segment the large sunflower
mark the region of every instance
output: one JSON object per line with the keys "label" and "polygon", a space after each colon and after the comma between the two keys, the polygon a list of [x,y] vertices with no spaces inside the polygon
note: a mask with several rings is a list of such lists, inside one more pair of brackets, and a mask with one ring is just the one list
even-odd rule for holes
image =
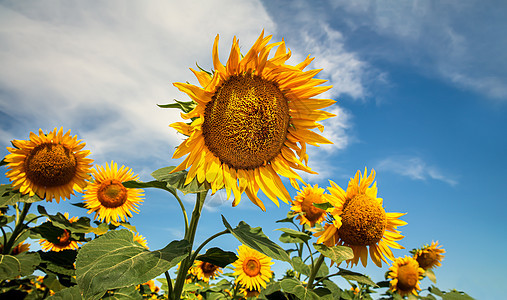
{"label": "large sunflower", "polygon": [[314,227],[316,223],[320,223],[324,221],[326,217],[326,211],[317,207],[312,204],[317,203],[323,203],[327,201],[323,198],[324,193],[324,189],[318,187],[317,183],[314,187],[309,185],[304,187],[304,189],[298,193],[292,202],[291,210],[300,215],[296,218],[300,220],[300,225],[306,224],[311,227]]}
{"label": "large sunflower", "polygon": [[[70,232],[65,228],[62,233],[58,238],[59,243],[53,243],[45,239],[40,239],[39,242],[43,251],[52,251],[59,252],[65,250],[77,250],[82,242],[78,242],[72,239]],[[69,219],[69,214],[65,212],[64,216],[68,219],[70,223],[77,221],[79,217],[74,217]]]}
{"label": "large sunflower", "polygon": [[93,174],[94,180],[87,185],[84,196],[85,207],[89,209],[88,213],[96,212],[94,218],[101,221],[112,222],[126,221],[130,217],[132,217],[132,211],[139,213],[138,206],[142,201],[143,192],[141,189],[129,188],[125,188],[122,183],[126,181],[137,180],[139,175],[134,175],[132,170],[122,165],[119,169],[116,163],[112,161],[110,165],[106,163],[106,167],[101,166],[97,166],[92,170]]}
{"label": "large sunflower", "polygon": [[267,283],[273,275],[271,269],[272,262],[271,258],[245,245],[240,245],[238,249],[238,259],[232,264],[235,268],[234,273],[237,277],[238,281],[248,290],[254,290],[259,291],[261,287],[265,288]]}
{"label": "large sunflower", "polygon": [[211,279],[213,279],[217,276],[223,272],[220,267],[211,263],[197,260],[194,265],[190,270],[190,272],[200,280],[207,282]]}
{"label": "large sunflower", "polygon": [[329,244],[329,241],[351,247],[354,253],[354,258],[346,262],[356,266],[360,258],[364,267],[367,263],[368,248],[372,261],[381,268],[381,260],[387,263],[386,259],[395,260],[391,248],[404,249],[396,242],[404,238],[396,228],[408,224],[398,218],[404,215],[404,213],[386,213],[382,205],[383,200],[377,197],[377,190],[374,169],[368,177],[365,168],[364,178],[359,170],[350,181],[346,192],[334,182],[330,181],[332,185],[328,189],[331,194],[325,196],[332,207],[328,212],[333,218],[332,223],[325,224],[325,231],[318,233],[318,243]]}
{"label": "large sunflower", "polygon": [[[313,78],[320,70],[302,71],[313,60],[308,57],[296,66],[285,65],[291,54],[286,50],[284,41],[268,44],[271,36],[264,37],[263,32],[245,56],[241,56],[238,40],[234,37],[229,59],[224,67],[218,57],[218,34],[213,45],[213,59],[214,69],[213,76],[204,71],[192,70],[202,87],[184,83],[173,83],[179,90],[186,93],[197,104],[190,113],[182,114],[182,119],[191,120],[191,123],[177,122],[170,126],[188,137],[175,151],[173,159],[188,155],[185,159],[173,172],[189,168],[185,184],[189,183],[196,177],[199,182],[209,181],[213,193],[225,186],[228,199],[232,192],[234,196],[233,207],[240,203],[241,195],[244,191],[253,203],[265,210],[264,203],[256,196],[260,188],[277,206],[279,198],[288,204],[291,198],[278,174],[290,179],[292,185],[297,186],[297,180],[303,181],[294,169],[315,173],[307,166],[308,158],[306,151],[306,144],[317,146],[332,143],[313,131],[314,127],[323,132],[324,127],[316,122],[335,116],[319,109],[332,105],[336,101],[328,99],[318,99],[312,98],[332,87],[319,85],[327,81]],[[278,47],[273,57],[268,59],[270,49]]]}
{"label": "large sunflower", "polygon": [[437,242],[432,241],[431,245],[426,245],[420,249],[415,250],[414,257],[422,268],[425,270],[432,269],[436,267],[441,266],[441,262],[445,256],[441,254],[446,252],[444,249],[441,249],[441,245],[438,244],[438,240]]}
{"label": "large sunflower", "polygon": [[85,145],[81,140],[77,140],[77,136],[71,137],[70,130],[63,134],[63,129],[58,130],[56,128],[47,134],[43,133],[42,129],[39,129],[39,136],[30,131],[29,140],[13,140],[12,143],[15,148],[7,147],[7,150],[11,153],[4,157],[9,171],[5,174],[13,183],[13,188],[18,188],[22,194],[28,194],[32,196],[36,194],[50,202],[54,199],[59,203],[60,199],[70,198],[70,194],[74,195],[74,190],[80,191],[85,187],[93,160],[85,157],[91,152],[88,150],[82,150]]}
{"label": "large sunflower", "polygon": [[422,289],[419,286],[419,280],[423,278],[424,270],[420,268],[418,263],[415,259],[411,257],[405,256],[396,259],[393,264],[389,269],[390,271],[386,277],[391,279],[390,284],[390,288],[393,292],[397,291],[401,296],[405,296],[411,294],[418,296],[417,291]]}

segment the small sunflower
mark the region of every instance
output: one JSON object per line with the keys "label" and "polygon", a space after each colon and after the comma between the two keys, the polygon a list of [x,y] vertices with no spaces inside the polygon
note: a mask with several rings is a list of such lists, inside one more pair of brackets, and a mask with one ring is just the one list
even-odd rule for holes
{"label": "small sunflower", "polygon": [[368,177],[365,168],[364,178],[359,170],[350,181],[346,192],[331,180],[331,185],[328,189],[331,194],[326,196],[328,202],[334,206],[327,211],[333,218],[332,222],[325,225],[325,230],[316,235],[320,237],[317,242],[329,245],[329,240],[335,241],[339,244],[351,247],[354,253],[354,258],[346,262],[356,266],[360,258],[364,267],[367,263],[368,249],[372,260],[377,266],[381,267],[381,260],[387,263],[386,259],[395,260],[391,248],[404,249],[396,242],[404,238],[396,228],[408,224],[398,218],[404,215],[403,213],[386,213],[382,205],[383,200],[377,197],[377,190],[374,169]]}
{"label": "small sunflower", "polygon": [[248,290],[260,290],[262,285],[264,289],[267,283],[273,275],[271,270],[271,266],[273,263],[271,258],[245,245],[240,245],[238,249],[238,259],[232,264],[235,268],[234,273],[240,283]]}
{"label": "small sunflower", "polygon": [[[53,243],[45,239],[40,239],[39,242],[43,251],[52,251],[59,252],[65,250],[78,250],[80,242],[73,240],[70,233],[67,229],[63,229],[63,233],[58,237],[59,243]],[[77,221],[79,217],[74,217],[69,219],[69,214],[65,212],[64,216],[68,219],[70,223]]]}
{"label": "small sunflower", "polygon": [[411,294],[418,296],[417,291],[422,290],[419,286],[420,281],[423,277],[424,271],[421,267],[420,269],[418,262],[414,258],[407,256],[396,259],[393,263],[393,265],[388,269],[392,272],[389,272],[387,278],[391,278],[390,285],[390,289],[394,292],[398,292],[401,296],[405,296]]}
{"label": "small sunflower", "polygon": [[[20,253],[29,251],[30,244],[28,243],[22,242],[12,248],[10,255],[15,255],[20,254]],[[0,244],[0,254],[3,253],[3,244]]]}
{"label": "small sunflower", "polygon": [[198,280],[202,280],[208,283],[210,279],[213,279],[221,273],[222,273],[222,271],[220,267],[215,265],[214,264],[202,261],[196,261],[194,266],[190,269],[190,271],[193,275],[197,277]]}
{"label": "small sunflower", "polygon": [[[324,126],[316,122],[335,116],[320,109],[332,105],[336,101],[328,99],[315,99],[314,97],[330,89],[332,86],[318,86],[327,81],[313,78],[320,70],[303,71],[313,59],[308,57],[298,65],[292,66],[284,64],[292,54],[286,50],[284,41],[268,44],[271,36],[265,37],[263,32],[245,56],[241,55],[238,39],[234,38],[229,58],[225,67],[218,58],[218,34],[213,45],[213,58],[214,70],[212,76],[209,72],[192,70],[202,87],[184,83],[173,83],[177,88],[188,95],[197,104],[193,110],[181,116],[191,123],[179,122],[171,124],[174,129],[188,137],[175,151],[173,158],[178,158],[188,155],[182,163],[171,172],[189,169],[185,183],[190,183],[195,177],[202,184],[205,180],[211,184],[212,194],[225,186],[228,200],[232,192],[234,196],[233,207],[239,203],[244,191],[251,201],[265,211],[265,205],[256,195],[260,189],[278,206],[278,198],[289,204],[291,198],[278,174],[290,179],[292,186],[298,186],[297,180],[304,182],[294,169],[300,170],[315,174],[307,165],[306,143],[315,146],[332,143],[312,130],[316,128],[323,132]],[[269,53],[274,47],[278,47],[272,59],[268,59]]]}
{"label": "small sunflower", "polygon": [[326,211],[317,207],[312,204],[317,203],[323,203],[327,201],[323,198],[324,189],[318,187],[317,183],[314,187],[309,185],[305,186],[303,190],[299,192],[292,202],[291,210],[300,215],[296,218],[300,220],[300,225],[306,224],[311,227],[314,227],[316,223],[320,223],[324,221],[326,217]]}
{"label": "small sunflower", "polygon": [[441,254],[446,252],[444,249],[441,249],[441,245],[438,244],[438,240],[437,242],[432,241],[431,245],[426,245],[420,249],[417,249],[414,254],[414,259],[416,259],[421,267],[425,270],[432,269],[436,267],[441,266],[441,262],[445,256]]}
{"label": "small sunflower", "polygon": [[133,237],[133,240],[138,243],[142,246],[148,250],[150,249],[148,248],[146,238],[144,237],[140,234],[139,233],[135,233]]}
{"label": "small sunflower", "polygon": [[16,148],[6,147],[10,153],[5,158],[8,171],[6,175],[12,183],[13,187],[18,189],[22,194],[37,195],[51,203],[53,198],[59,203],[60,199],[70,199],[70,195],[74,195],[75,190],[79,191],[86,186],[86,180],[90,177],[89,173],[93,160],[85,157],[90,154],[90,150],[82,150],[85,145],[81,140],[77,140],[77,136],[72,137],[69,131],[63,135],[63,129],[56,129],[46,134],[39,128],[39,136],[30,131],[30,140],[13,140],[12,144]]}
{"label": "small sunflower", "polygon": [[130,217],[132,217],[132,211],[139,213],[138,207],[142,200],[143,193],[142,189],[126,188],[123,186],[122,182],[138,179],[138,175],[134,175],[132,170],[122,165],[119,169],[116,163],[112,162],[110,165],[106,163],[106,167],[97,166],[92,170],[93,174],[94,180],[87,185],[84,196],[85,207],[89,209],[88,213],[96,212],[94,218],[101,221],[117,223],[121,221],[125,222]]}

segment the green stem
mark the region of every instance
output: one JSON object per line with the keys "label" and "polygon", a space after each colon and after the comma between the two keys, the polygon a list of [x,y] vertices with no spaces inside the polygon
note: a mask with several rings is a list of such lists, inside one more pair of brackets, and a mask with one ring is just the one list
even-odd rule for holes
{"label": "green stem", "polygon": [[[206,191],[197,193],[196,198],[196,203],[193,210],[188,230],[185,234],[185,239],[190,243],[190,249],[192,249],[194,241],[198,223],[201,213],[204,202],[208,191]],[[171,298],[174,300],[179,300],[181,296],[187,273],[193,263],[193,254],[189,252],[189,255],[181,262],[180,266],[174,287],[174,291]]]}
{"label": "green stem", "polygon": [[168,271],[164,271],[166,272],[164,273],[167,281],[168,287],[168,295],[171,295],[173,291],[172,282],[169,274]]}
{"label": "green stem", "polygon": [[193,262],[197,256],[204,246],[212,240],[220,236],[231,232],[227,229],[223,231],[218,233],[217,233],[210,237],[201,244],[194,252],[191,259]]}
{"label": "green stem", "polygon": [[3,254],[8,254],[11,252],[11,248],[12,248],[19,235],[23,230],[26,225],[23,223],[29,210],[31,206],[31,203],[24,203],[23,209],[21,213],[21,214],[18,215],[18,211],[16,208],[16,215],[17,215],[15,227],[9,239],[4,246],[3,250]]}
{"label": "green stem", "polygon": [[309,278],[308,281],[307,289],[312,289],[313,287],[313,282],[320,267],[324,261],[324,255],[321,254],[318,259],[316,263],[314,264]]}
{"label": "green stem", "polygon": [[180,206],[181,207],[184,218],[185,224],[185,237],[187,234],[189,229],[188,218],[185,207],[182,201],[175,192],[174,194],[173,194],[177,200]]}

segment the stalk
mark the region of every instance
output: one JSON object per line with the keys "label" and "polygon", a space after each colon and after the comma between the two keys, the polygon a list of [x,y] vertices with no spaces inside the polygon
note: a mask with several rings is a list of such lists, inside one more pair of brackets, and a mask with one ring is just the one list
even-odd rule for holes
{"label": "stalk", "polygon": [[[198,223],[201,213],[204,202],[208,191],[206,191],[197,193],[196,198],[196,203],[193,210],[188,230],[185,234],[185,239],[190,243],[190,249],[192,249],[194,241]],[[190,252],[187,257],[181,262],[180,266],[174,287],[173,294],[171,298],[174,300],[180,300],[187,273],[193,263],[193,256]]]}
{"label": "stalk", "polygon": [[16,210],[16,216],[17,216],[16,220],[15,227],[10,237],[6,243],[5,244],[3,250],[3,254],[9,254],[11,251],[12,247],[14,244],[19,235],[23,230],[25,226],[24,221],[29,210],[31,206],[31,203],[24,203],[22,212],[18,216],[18,210]]}
{"label": "stalk", "polygon": [[324,261],[324,255],[321,254],[318,259],[316,263],[314,264],[309,278],[308,281],[307,289],[312,289],[313,287],[313,282],[320,267]]}

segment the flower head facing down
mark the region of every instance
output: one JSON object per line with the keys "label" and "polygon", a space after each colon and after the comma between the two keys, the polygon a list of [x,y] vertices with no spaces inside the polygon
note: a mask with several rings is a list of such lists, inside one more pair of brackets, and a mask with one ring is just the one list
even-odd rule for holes
{"label": "flower head facing down", "polygon": [[431,245],[426,245],[420,249],[415,250],[414,257],[418,262],[421,268],[425,270],[432,269],[436,267],[441,266],[441,262],[445,256],[441,254],[446,252],[444,249],[441,249],[441,245],[438,244],[438,240],[437,242],[432,241]]}
{"label": "flower head facing down", "polygon": [[[62,233],[57,237],[58,242],[53,243],[45,239],[40,239],[39,242],[43,251],[52,251],[59,252],[65,250],[77,250],[82,242],[78,242],[71,237],[71,233],[67,229],[63,229]],[[78,217],[74,217],[69,219],[69,214],[65,213],[64,215],[70,223],[72,223],[78,220]]]}
{"label": "flower head facing down", "polygon": [[196,261],[194,266],[190,269],[190,271],[193,275],[197,277],[198,280],[202,280],[208,283],[210,279],[213,279],[217,276],[222,273],[222,271],[220,267],[208,262],[200,261]]}
{"label": "flower head facing down", "polygon": [[46,134],[39,128],[39,136],[30,131],[30,140],[13,140],[12,144],[16,148],[6,147],[10,153],[5,158],[8,171],[6,175],[13,183],[13,187],[18,189],[23,194],[36,195],[51,203],[53,198],[59,203],[60,199],[70,199],[75,190],[80,191],[85,187],[93,160],[88,158],[90,150],[82,150],[85,145],[81,140],[77,140],[77,136],[71,137],[70,130],[63,134],[63,129],[56,129]]}
{"label": "flower head facing down", "polygon": [[252,290],[259,291],[261,287],[265,288],[267,283],[273,275],[271,270],[271,266],[273,263],[271,258],[245,245],[240,245],[238,249],[238,259],[232,264],[235,268],[234,275],[237,276],[238,282],[242,284],[247,290]]}
{"label": "flower head facing down", "polygon": [[[192,123],[178,122],[170,125],[178,131],[188,137],[175,152],[173,158],[187,157],[173,172],[189,168],[185,184],[190,183],[195,177],[200,182],[209,181],[213,193],[225,187],[228,199],[232,192],[234,196],[233,207],[238,204],[244,191],[254,204],[265,210],[264,203],[256,196],[260,189],[278,206],[278,198],[289,204],[290,196],[278,174],[290,179],[292,185],[297,186],[297,180],[303,181],[294,169],[315,173],[307,166],[308,158],[306,151],[306,144],[317,146],[331,142],[313,131],[316,127],[321,131],[325,128],[317,122],[329,118],[335,115],[319,109],[332,105],[334,100],[312,98],[332,87],[330,86],[318,86],[326,81],[313,78],[320,70],[302,71],[313,60],[308,58],[296,66],[285,65],[290,56],[283,42],[268,44],[271,36],[264,37],[263,32],[245,56],[241,57],[238,39],[234,38],[229,58],[225,67],[218,58],[218,34],[213,47],[214,74],[192,70],[202,87],[184,83],[174,83],[177,88],[188,95],[196,104],[192,111],[181,115]],[[276,52],[272,58],[268,59],[270,51],[277,46]]]}
{"label": "flower head facing down", "polygon": [[333,222],[325,224],[323,231],[316,234],[319,238],[317,243],[323,243],[329,246],[339,244],[351,247],[354,253],[354,258],[346,262],[356,266],[360,258],[363,266],[367,266],[368,248],[372,261],[381,268],[381,260],[387,263],[386,257],[394,261],[394,257],[390,248],[403,249],[396,241],[404,238],[396,228],[407,223],[398,219],[404,213],[386,213],[382,205],[383,200],[377,197],[377,188],[374,182],[376,172],[372,170],[368,177],[366,168],[363,176],[358,170],[355,177],[350,179],[346,192],[331,180],[330,195],[326,195],[328,202],[334,206],[327,211],[333,218]]}
{"label": "flower head facing down", "polygon": [[387,277],[391,279],[390,284],[390,289],[394,292],[398,292],[401,296],[405,296],[411,294],[418,296],[417,291],[421,290],[420,286],[419,288],[420,280],[423,278],[424,270],[420,268],[418,263],[415,259],[411,257],[406,256],[398,258],[394,261],[392,266],[389,268],[390,272],[388,273]]}
{"label": "flower head facing down", "polygon": [[84,199],[85,207],[89,209],[88,214],[95,212],[94,218],[107,223],[125,221],[132,216],[132,211],[139,213],[138,205],[142,202],[143,191],[141,189],[129,188],[124,187],[122,183],[126,181],[137,180],[138,176],[133,174],[133,171],[129,168],[122,166],[118,169],[117,163],[111,162],[111,164],[106,163],[106,167],[100,166],[96,166],[93,170],[94,181],[90,182],[85,189]]}
{"label": "flower head facing down", "polygon": [[324,221],[326,217],[326,211],[317,207],[312,204],[317,203],[322,203],[326,202],[323,196],[324,194],[324,189],[320,188],[316,185],[312,186],[308,185],[303,188],[303,190],[298,193],[292,202],[291,210],[300,215],[296,218],[300,220],[300,225],[306,224],[311,227],[314,227],[316,223],[320,223]]}

